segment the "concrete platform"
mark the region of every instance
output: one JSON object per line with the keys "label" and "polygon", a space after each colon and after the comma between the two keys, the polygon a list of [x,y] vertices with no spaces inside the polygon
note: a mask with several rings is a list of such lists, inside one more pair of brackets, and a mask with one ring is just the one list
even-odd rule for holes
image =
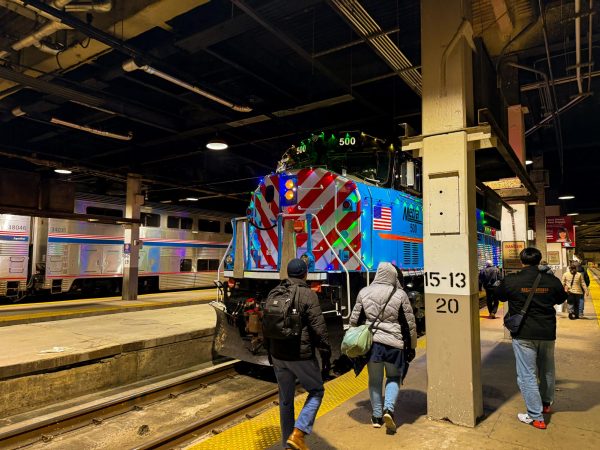
{"label": "concrete platform", "polygon": [[217,289],[195,290],[157,293],[140,295],[137,300],[124,301],[119,297],[111,297],[53,301],[23,304],[10,304],[0,305],[0,327],[11,325],[42,322],[117,313],[191,305],[207,303],[217,298]]}
{"label": "concrete platform", "polygon": [[586,316],[584,320],[571,321],[563,314],[559,314],[556,348],[556,396],[552,414],[547,418],[548,430],[539,430],[519,422],[515,414],[527,411],[516,383],[515,363],[510,340],[505,339],[501,319],[489,320],[481,313],[482,375],[485,417],[474,429],[454,425],[446,422],[427,419],[426,354],[421,355],[412,365],[404,385],[401,390],[397,406],[397,420],[400,425],[395,435],[388,435],[384,429],[373,429],[370,425],[370,401],[366,390],[317,420],[314,433],[308,441],[312,450],[375,448],[400,448],[421,449],[425,448],[514,449],[522,448],[535,449],[600,449],[600,287],[596,279],[593,289],[596,309],[590,300],[585,304]]}
{"label": "concrete platform", "polygon": [[0,328],[1,351],[0,356],[0,419],[67,399],[184,369],[212,359],[212,342],[216,317],[213,308],[207,304],[114,314],[102,316],[10,326]]}
{"label": "concrete platform", "polygon": [[[396,417],[399,427],[395,435],[387,434],[386,429],[372,429],[370,422],[371,409],[367,387],[367,370],[363,371],[358,378],[350,372],[326,383],[325,396],[312,434],[306,439],[311,450],[352,449],[427,449],[447,448],[456,449],[600,449],[600,287],[597,277],[592,286],[593,301],[586,301],[585,319],[570,321],[565,313],[558,314],[558,338],[556,344],[556,396],[552,414],[547,417],[548,430],[539,430],[518,421],[516,414],[526,410],[516,382],[515,362],[510,339],[505,338],[502,322],[502,307],[496,320],[488,319],[485,308],[480,311],[482,362],[482,379],[485,416],[475,428],[462,427],[443,421],[430,420],[427,416],[426,336],[420,339],[415,360],[401,389],[396,410]],[[275,407],[265,413],[237,425],[209,439],[189,446],[188,450],[228,450],[232,448],[243,448],[247,450],[280,449],[279,410]],[[305,394],[296,399],[296,411],[300,410],[305,398]]]}

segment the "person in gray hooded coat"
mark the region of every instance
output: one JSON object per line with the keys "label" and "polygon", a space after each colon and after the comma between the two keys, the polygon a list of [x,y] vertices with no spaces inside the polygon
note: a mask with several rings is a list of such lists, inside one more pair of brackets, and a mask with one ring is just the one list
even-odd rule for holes
{"label": "person in gray hooded coat", "polygon": [[[350,318],[350,326],[356,326],[363,322],[370,325],[375,321],[373,328],[373,345],[370,352],[367,356],[367,364],[369,376],[369,393],[373,411],[372,416],[372,425],[376,428],[380,428],[384,422],[389,431],[396,431],[396,426],[393,416],[395,404],[398,396],[401,377],[408,362],[405,356],[405,342],[414,350],[417,344],[417,336],[415,319],[408,296],[404,290],[395,266],[390,263],[382,262],[379,266],[373,282],[359,292],[356,303]],[[382,391],[384,368],[386,376],[385,401]],[[402,336],[403,321],[405,330],[408,329],[409,336]],[[390,297],[395,286],[397,291]],[[383,308],[389,297],[387,305]]]}

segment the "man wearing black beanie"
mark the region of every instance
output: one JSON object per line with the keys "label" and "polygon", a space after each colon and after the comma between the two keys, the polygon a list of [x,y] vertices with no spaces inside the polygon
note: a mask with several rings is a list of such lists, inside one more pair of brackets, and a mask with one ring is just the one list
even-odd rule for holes
{"label": "man wearing black beanie", "polygon": [[[303,437],[310,433],[324,394],[323,377],[316,358],[315,349],[319,350],[323,364],[323,373],[329,372],[331,351],[325,322],[316,293],[311,290],[306,282],[308,268],[304,261],[296,258],[289,262],[287,268],[288,279],[282,281],[282,285],[287,285],[295,295],[297,301],[294,305],[301,317],[301,331],[297,337],[289,339],[269,339],[264,342],[270,355],[279,386],[280,422],[283,448],[291,448],[295,450],[308,449]],[[296,421],[294,421],[294,399],[296,378],[308,393],[305,403]]]}

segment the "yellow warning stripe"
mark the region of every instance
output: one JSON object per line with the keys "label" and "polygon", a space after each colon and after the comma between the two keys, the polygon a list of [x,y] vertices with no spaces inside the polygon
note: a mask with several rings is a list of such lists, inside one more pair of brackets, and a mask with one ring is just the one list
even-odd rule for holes
{"label": "yellow warning stripe", "polygon": [[594,307],[599,327],[600,325],[600,285],[598,282],[599,274],[594,270],[590,270],[592,276],[590,279],[590,285],[589,290],[591,294],[593,307]]}
{"label": "yellow warning stripe", "polygon": [[[281,436],[279,418],[279,407],[274,407],[256,417],[232,427],[217,435],[197,444],[190,445],[186,450],[262,450],[277,444],[281,441]],[[366,389],[368,384],[368,377],[367,370],[363,370],[357,378],[353,372],[349,372],[335,379],[325,383],[325,394],[320,408],[318,412],[317,417],[327,413]],[[307,393],[296,397],[294,408],[297,416],[305,401]]]}
{"label": "yellow warning stripe", "polygon": [[[34,313],[29,313],[25,314],[0,316],[0,322],[9,322],[39,318],[56,317],[60,317],[98,312],[123,311],[124,313],[127,309],[136,308],[155,307],[155,309],[160,309],[167,306],[174,305],[181,305],[182,301],[175,301],[171,302],[140,303],[129,305],[121,305],[112,307],[92,308],[71,310],[67,311],[63,310]],[[187,300],[183,300],[184,303]]]}

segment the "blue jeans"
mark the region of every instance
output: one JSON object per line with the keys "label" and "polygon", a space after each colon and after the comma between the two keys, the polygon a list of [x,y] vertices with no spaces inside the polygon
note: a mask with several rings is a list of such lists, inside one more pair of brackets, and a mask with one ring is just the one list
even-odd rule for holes
{"label": "blue jeans", "polygon": [[584,311],[585,297],[583,296],[581,296],[579,300],[579,316],[583,316],[584,315]]}
{"label": "blue jeans", "polygon": [[512,343],[516,361],[517,382],[525,402],[529,416],[534,420],[544,420],[542,413],[543,404],[551,405],[554,399],[555,377],[555,368],[554,355],[555,341],[551,340],[530,340],[513,338]]}
{"label": "blue jeans", "polygon": [[[316,359],[295,361],[289,361],[279,360],[273,357],[273,365],[279,388],[279,395],[280,423],[282,435],[282,444],[284,448],[288,447],[286,442],[294,427],[307,434],[311,433],[313,425],[324,395],[324,388],[319,366]],[[297,420],[294,423],[294,404],[296,377],[304,389],[309,393]]]}
{"label": "blue jeans", "polygon": [[[396,366],[390,363],[384,362],[368,362],[369,388],[369,393],[374,417],[382,418],[384,409],[393,412],[397,398],[399,393],[400,375]],[[382,392],[384,372],[384,367],[386,376],[385,395],[385,400],[382,399]]]}

